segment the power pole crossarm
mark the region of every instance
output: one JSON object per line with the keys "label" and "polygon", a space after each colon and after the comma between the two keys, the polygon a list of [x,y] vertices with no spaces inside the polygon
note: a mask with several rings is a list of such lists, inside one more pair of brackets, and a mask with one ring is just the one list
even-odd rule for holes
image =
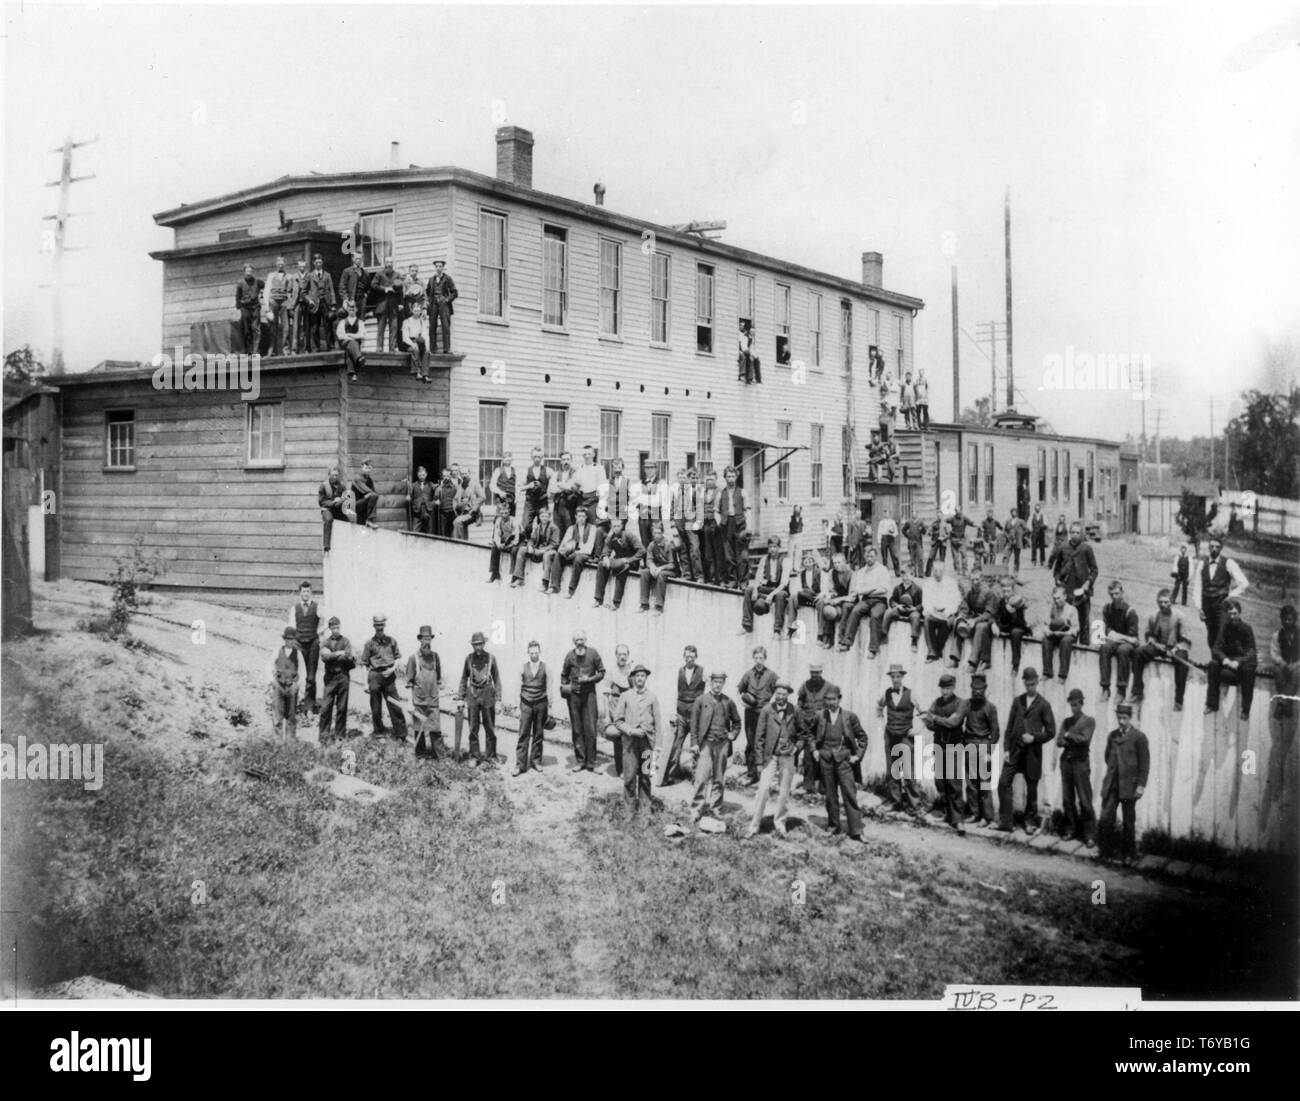
{"label": "power pole crossarm", "polygon": [[52,304],[53,326],[52,341],[51,374],[63,373],[63,323],[62,310],[63,272],[63,255],[70,249],[65,240],[66,223],[72,215],[68,208],[69,192],[71,184],[95,178],[93,174],[74,176],[72,172],[72,151],[98,140],[97,136],[87,141],[76,142],[69,136],[60,148],[50,151],[61,155],[62,160],[60,180],[45,185],[60,187],[58,211],[53,215],[47,215],[41,220],[53,220],[55,224],[53,247],[53,266],[54,270]]}

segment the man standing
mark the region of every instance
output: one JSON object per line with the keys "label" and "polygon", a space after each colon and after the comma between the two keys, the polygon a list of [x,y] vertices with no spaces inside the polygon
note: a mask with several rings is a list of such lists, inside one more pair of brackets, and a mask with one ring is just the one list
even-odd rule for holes
{"label": "man standing", "polygon": [[598,695],[598,731],[611,741],[613,748],[615,775],[623,777],[623,742],[621,732],[613,725],[617,715],[617,706],[621,693],[632,688],[630,649],[626,643],[619,642],[614,648],[615,668],[605,681],[606,691]]}
{"label": "man standing", "polygon": [[347,520],[343,510],[343,499],[346,491],[341,478],[339,468],[335,466],[329,469],[326,480],[318,488],[318,506],[321,511],[323,526],[323,550],[326,554],[330,551],[332,527],[335,520]]}
{"label": "man standing", "polygon": [[1127,693],[1131,661],[1140,642],[1138,613],[1125,600],[1121,583],[1116,579],[1107,587],[1111,600],[1103,607],[1102,616],[1104,636],[1098,647],[1100,672],[1101,700],[1109,701],[1112,658],[1117,662],[1117,686],[1120,700],[1124,699]]}
{"label": "man standing", "polygon": [[572,635],[573,646],[564,659],[561,675],[561,694],[568,702],[575,761],[569,772],[596,771],[598,702],[596,695],[596,686],[606,675],[601,657],[596,650],[588,647],[585,631],[579,630]]}
{"label": "man standing", "polygon": [[435,271],[426,288],[430,312],[431,348],[437,341],[439,325],[442,331],[442,354],[450,354],[450,335],[451,317],[454,312],[453,304],[458,295],[457,289],[451,277],[445,271],[445,260],[439,259],[434,261]]}
{"label": "man standing", "polygon": [[925,524],[908,513],[902,528],[902,535],[908,547],[909,570],[914,577],[924,576],[925,563],[923,551],[923,542],[925,530]]}
{"label": "man standing", "polygon": [[958,509],[949,520],[950,533],[949,542],[952,554],[952,562],[955,575],[963,575],[967,573],[968,567],[965,548],[966,544],[966,529],[977,526]]}
{"label": "man standing", "polygon": [[884,719],[887,780],[886,799],[894,810],[914,816],[918,815],[920,795],[917,783],[914,752],[913,715],[920,710],[903,681],[906,672],[902,664],[892,664],[888,671],[890,686],[877,702],[877,714]]}
{"label": "man standing", "polygon": [[959,724],[950,721],[966,703],[955,695],[956,678],[950,673],[944,673],[938,680],[940,695],[921,716],[924,726],[933,733],[936,759],[936,801],[931,813],[945,818],[946,822],[960,834],[965,834],[963,822],[966,814],[962,785],[956,770],[956,747],[962,745]]}
{"label": "man standing", "polygon": [[760,766],[759,754],[756,748],[756,732],[760,713],[771,699],[777,680],[775,672],[766,667],[766,649],[757,645],[752,652],[753,666],[742,675],[737,690],[741,700],[745,706],[744,721],[746,744],[744,757],[748,784],[757,784]]}
{"label": "man standing", "polygon": [[349,672],[356,665],[350,641],[339,632],[340,622],[339,617],[330,617],[328,623],[329,633],[321,644],[321,656],[323,660],[323,693],[319,718],[318,733],[322,741],[328,733],[333,715],[335,738],[342,740],[346,735],[346,729],[350,683]]}
{"label": "man standing", "polygon": [[286,308],[291,320],[289,342],[286,348],[286,354],[290,352],[300,354],[306,350],[310,314],[307,299],[309,275],[306,261],[299,259],[295,271],[289,275],[289,296],[286,303]]}
{"label": "man standing", "polygon": [[747,840],[759,833],[764,811],[773,783],[778,783],[778,797],[774,815],[774,831],[781,837],[787,836],[786,823],[795,770],[795,758],[800,739],[795,709],[788,703],[792,688],[784,681],[774,685],[772,699],[759,713],[756,729],[756,746],[761,774],[759,778],[753,814],[744,835]]}
{"label": "man standing", "polygon": [[748,538],[745,514],[747,510],[742,489],[737,485],[737,470],[729,465],[724,472],[726,486],[720,493],[718,504],[718,521],[724,558],[723,584],[738,589],[744,585],[748,572]]}
{"label": "man standing", "polygon": [[987,680],[983,673],[975,673],[970,679],[971,699],[960,704],[948,718],[935,718],[935,725],[959,733],[963,751],[966,791],[965,804],[968,817],[990,827],[996,826],[991,787],[992,751],[1001,738],[996,708],[985,696]]}
{"label": "man standing", "polygon": [[[416,264],[410,264],[405,278],[401,303],[401,335],[405,337],[406,321],[418,313],[422,315],[426,312],[426,293]],[[403,351],[410,347],[403,341]]]}
{"label": "man standing", "polygon": [[1200,604],[1200,618],[1206,625],[1208,645],[1213,648],[1217,642],[1225,617],[1225,606],[1229,598],[1237,598],[1249,588],[1249,582],[1237,563],[1222,553],[1222,538],[1211,535],[1208,546],[1210,553],[1194,576],[1193,601]]}
{"label": "man standing", "polygon": [[1106,772],[1102,788],[1101,834],[1106,856],[1113,853],[1113,835],[1117,808],[1122,808],[1123,822],[1121,857],[1126,865],[1135,863],[1137,855],[1135,831],[1136,802],[1144,794],[1149,774],[1149,744],[1146,735],[1132,724],[1132,705],[1122,701],[1115,708],[1118,727],[1109,734],[1105,751]]}
{"label": "man standing", "polygon": [[594,606],[599,607],[603,605],[608,582],[611,575],[615,578],[611,609],[616,610],[620,607],[629,575],[635,573],[639,576],[640,564],[644,555],[644,550],[626,518],[614,519],[611,532],[605,541],[597,567]]}
{"label": "man standing", "polygon": [[901,578],[891,594],[882,622],[881,636],[883,641],[887,641],[890,627],[895,622],[900,620],[909,621],[911,630],[911,650],[917,652],[925,618],[923,589],[913,579],[910,564],[904,564],[901,570]]}
{"label": "man standing", "polygon": [[[501,693],[501,683],[496,658],[485,651],[486,639],[482,632],[476,631],[471,638],[472,651],[465,659],[457,698],[467,701],[469,728],[469,752],[472,759],[471,768],[483,763],[494,766],[498,763],[495,724],[496,705]],[[481,722],[484,732],[484,756],[480,756],[478,733]]]}
{"label": "man standing", "polygon": [[377,352],[387,351],[394,352],[398,350],[400,315],[400,309],[403,297],[403,276],[394,269],[392,257],[386,257],[384,267],[375,273],[371,282],[371,289],[376,298],[374,312],[377,324]]}
{"label": "man standing", "polygon": [[1011,832],[1014,828],[1014,778],[1017,773],[1024,774],[1026,786],[1025,828],[1035,833],[1042,825],[1038,815],[1038,787],[1042,772],[1042,744],[1053,739],[1056,733],[1055,717],[1046,699],[1038,693],[1038,672],[1029,666],[1022,675],[1025,691],[1014,699],[1008,719],[1003,745],[1004,755],[998,786],[999,804],[999,832]]}
{"label": "man standing", "polygon": [[434,534],[449,538],[453,536],[458,501],[462,488],[450,469],[444,469],[439,483],[435,490],[435,502],[436,506]]}
{"label": "man standing", "polygon": [[260,346],[261,322],[261,297],[264,283],[255,277],[252,264],[244,265],[243,279],[236,284],[235,307],[238,312],[244,353],[250,355],[258,354]]}
{"label": "man standing", "polygon": [[1098,575],[1098,567],[1091,545],[1084,540],[1082,524],[1077,521],[1070,524],[1068,542],[1057,554],[1054,575],[1055,582],[1065,588],[1068,601],[1076,609],[1078,622],[1078,640],[1081,645],[1089,645],[1090,623],[1089,619],[1091,595]]}
{"label": "man standing", "polygon": [[808,678],[797,692],[798,726],[801,741],[807,748],[803,756],[802,787],[804,794],[815,795],[823,791],[821,771],[817,755],[813,750],[812,745],[817,723],[818,715],[825,705],[827,693],[836,686],[824,679],[822,663],[810,663]]}
{"label": "man standing", "polygon": [[1144,643],[1133,653],[1133,691],[1131,699],[1134,703],[1141,701],[1144,695],[1144,673],[1147,665],[1160,656],[1169,658],[1173,665],[1175,692],[1174,711],[1182,711],[1189,666],[1190,643],[1182,613],[1174,609],[1170,589],[1160,589],[1157,595],[1158,611],[1148,619]]}
{"label": "man standing", "polygon": [[270,690],[273,732],[274,737],[296,738],[296,717],[298,698],[298,664],[299,652],[293,627],[286,626],[282,633],[282,645],[277,650],[272,663]]}
{"label": "man standing", "polygon": [[316,254],[313,261],[313,268],[307,279],[308,347],[309,352],[323,352],[329,350],[331,337],[330,320],[337,303],[332,276],[324,268],[323,256]]}
{"label": "man standing", "polygon": [[611,462],[611,472],[606,486],[604,499],[600,503],[597,515],[599,525],[606,534],[621,521],[626,522],[632,517],[631,502],[633,486],[631,481],[624,472],[624,461],[616,456]]}
{"label": "man standing", "polygon": [[785,559],[781,549],[780,536],[772,535],[767,540],[767,551],[753,578],[747,583],[742,595],[742,634],[752,633],[754,613],[763,614],[765,604],[771,608],[773,616],[773,635],[779,640],[786,612],[788,579],[785,570]]}
{"label": "man standing", "polygon": [[525,473],[523,491],[524,503],[522,529],[526,533],[531,532],[533,521],[538,514],[548,510],[550,482],[550,469],[544,464],[542,449],[534,446],[531,455],[531,464]]}
{"label": "man standing", "polygon": [[578,501],[575,512],[579,509],[586,510],[588,522],[598,530],[597,541],[601,540],[605,529],[599,529],[598,516],[602,501],[608,492],[608,480],[604,468],[595,462],[595,450],[590,444],[583,447],[583,463],[574,474],[573,485]]}
{"label": "man standing", "polygon": [[1181,604],[1186,607],[1188,600],[1188,589],[1191,573],[1191,559],[1188,553],[1188,546],[1184,543],[1174,561],[1171,576],[1174,580],[1171,602],[1177,602],[1181,590]]}
{"label": "man standing", "polygon": [[722,806],[725,774],[732,745],[740,732],[740,718],[735,704],[723,691],[727,675],[722,671],[710,674],[710,691],[699,698],[694,705],[690,721],[691,740],[698,753],[693,781],[695,790],[692,806],[694,820],[697,824],[705,817],[716,819]]}
{"label": "man standing", "polygon": [[361,664],[366,669],[374,736],[378,737],[388,733],[383,723],[383,705],[387,704],[393,735],[399,742],[406,739],[406,727],[396,689],[396,669],[400,654],[397,642],[385,633],[386,616],[376,615],[372,620],[375,635],[365,643],[361,656]]}
{"label": "man standing", "polygon": [[433,534],[437,512],[437,487],[429,481],[426,466],[420,465],[417,469],[415,481],[410,484],[407,501],[411,511],[412,531],[427,534]]}
{"label": "man standing", "polygon": [[1013,568],[1013,572],[1018,575],[1020,569],[1021,555],[1027,525],[1013,508],[1004,527],[1004,533],[1006,541],[1006,549],[1004,553],[1003,564],[1007,565],[1009,561]]}
{"label": "man standing", "polygon": [[880,551],[880,558],[883,565],[891,569],[896,576],[899,572],[899,561],[896,548],[899,536],[899,529],[890,511],[887,508],[878,526],[877,532]]}
{"label": "man standing", "polygon": [[513,455],[508,451],[503,454],[501,463],[492,474],[489,483],[489,492],[492,503],[498,515],[505,513],[512,517],[516,516],[516,475],[513,465]]}
{"label": "man standing", "polygon": [[1055,743],[1062,751],[1059,760],[1061,779],[1062,806],[1066,822],[1066,840],[1080,840],[1088,847],[1095,845],[1095,820],[1091,779],[1090,747],[1095,728],[1095,720],[1083,712],[1084,695],[1077,687],[1066,695],[1072,713],[1062,721]]}
{"label": "man standing", "polygon": [[1225,618],[1212,651],[1211,660],[1206,670],[1208,681],[1205,706],[1205,714],[1218,712],[1221,684],[1237,685],[1239,689],[1240,715],[1242,720],[1248,720],[1252,704],[1257,663],[1257,652],[1252,628],[1241,617],[1241,603],[1232,597],[1224,605]]}
{"label": "man standing", "polygon": [[299,600],[291,607],[288,625],[294,629],[295,637],[304,660],[305,672],[305,702],[310,709],[317,711],[316,675],[320,654],[320,638],[323,632],[319,607],[313,597],[313,590],[310,582],[304,580],[299,587]]}
{"label": "man standing", "polygon": [[919,370],[915,384],[915,398],[918,427],[922,430],[928,429],[930,423],[929,412],[928,383],[924,370]]}
{"label": "man standing", "polygon": [[931,576],[933,565],[936,559],[941,562],[946,561],[947,548],[951,535],[951,526],[949,521],[940,513],[931,526],[931,545],[929,555],[926,563],[925,574],[927,578]]}
{"label": "man standing", "polygon": [[854,509],[851,501],[845,501],[844,506],[845,514],[843,543],[845,556],[849,565],[856,570],[862,566],[864,545],[869,539],[869,533],[865,524]]}
{"label": "man standing", "polygon": [[725,553],[718,521],[718,510],[721,494],[717,486],[715,473],[709,472],[705,479],[705,485],[700,498],[700,534],[703,571],[706,583],[720,585],[725,584]]}
{"label": "man standing", "polygon": [[271,355],[277,356],[285,353],[288,336],[289,313],[287,306],[292,289],[292,277],[286,270],[284,256],[276,258],[275,270],[270,273],[265,282],[265,295],[272,326]]}
{"label": "man standing", "polygon": [[549,706],[548,672],[540,657],[540,643],[531,640],[527,646],[528,659],[522,668],[518,738],[515,777],[522,775],[531,767],[539,771],[542,767],[544,730],[548,718]]}
{"label": "man standing", "polygon": [[341,300],[345,303],[350,301],[356,304],[358,314],[364,318],[367,305],[369,286],[369,277],[363,265],[362,255],[354,250],[352,254],[352,264],[339,278],[338,290]]}
{"label": "man standing", "polygon": [[665,758],[664,768],[658,781],[658,787],[667,786],[675,781],[679,769],[680,753],[690,732],[690,724],[695,704],[705,692],[705,680],[703,671],[697,664],[698,651],[694,645],[687,645],[683,652],[684,665],[678,673],[674,740]]}
{"label": "man standing", "polygon": [[1076,609],[1068,603],[1066,589],[1058,583],[1053,589],[1052,602],[1041,629],[1041,639],[1044,676],[1050,679],[1053,675],[1054,654],[1060,650],[1060,680],[1063,684],[1068,678],[1072,651],[1080,629]]}
{"label": "man standing", "polygon": [[875,548],[869,544],[865,548],[863,566],[854,573],[848,594],[855,599],[839,644],[839,652],[849,651],[853,646],[861,619],[866,616],[869,620],[869,658],[877,657],[881,640],[881,628],[894,580],[893,575],[884,565],[877,562]]}
{"label": "man standing", "polygon": [[703,571],[699,539],[698,507],[697,490],[693,480],[696,476],[693,468],[690,473],[692,481],[687,481],[687,471],[677,470],[677,484],[670,494],[670,512],[673,525],[684,551],[681,563],[684,577],[691,581],[703,580]]}
{"label": "man standing", "polygon": [[442,755],[442,744],[440,722],[440,700],[441,668],[439,656],[432,650],[433,631],[430,625],[422,625],[417,633],[418,651],[407,660],[404,680],[411,692],[411,708],[415,742],[415,756],[436,759]]}
{"label": "man standing", "polygon": [[374,526],[373,517],[377,507],[378,495],[374,482],[372,462],[368,459],[362,461],[361,474],[353,478],[352,487],[356,502],[356,523],[362,526]]}
{"label": "man standing", "polygon": [[574,510],[580,495],[575,485],[575,472],[572,467],[571,454],[566,451],[560,455],[559,468],[550,479],[548,490],[553,520],[562,531],[567,531],[573,521]]}
{"label": "man standing", "polygon": [[824,789],[829,832],[834,835],[842,833],[839,802],[842,797],[847,818],[847,833],[852,840],[862,842],[862,820],[857,798],[853,766],[860,763],[867,749],[867,737],[856,714],[840,707],[841,695],[839,688],[831,685],[826,692],[824,708],[818,716],[813,742],[819,761]]}
{"label": "man standing", "polygon": [[625,799],[634,817],[639,810],[641,795],[645,795],[648,805],[651,798],[651,786],[650,775],[653,769],[653,754],[661,729],[658,699],[646,691],[646,681],[650,672],[643,664],[637,664],[631,671],[632,688],[621,696],[617,711],[610,715],[623,740],[622,771]]}
{"label": "man standing", "polygon": [[662,614],[666,597],[667,580],[677,573],[677,554],[673,546],[666,541],[663,523],[657,521],[652,524],[652,539],[645,549],[640,576],[640,612],[649,611],[653,605],[654,615]]}
{"label": "man standing", "polygon": [[1046,538],[1047,524],[1042,512],[1041,504],[1035,504],[1033,510],[1030,523],[1031,531],[1031,565],[1045,565],[1046,559]]}

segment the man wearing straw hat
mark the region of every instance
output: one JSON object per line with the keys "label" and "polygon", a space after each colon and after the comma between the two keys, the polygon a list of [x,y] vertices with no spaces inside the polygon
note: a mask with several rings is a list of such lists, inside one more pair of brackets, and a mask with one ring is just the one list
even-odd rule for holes
{"label": "man wearing straw hat", "polygon": [[439,699],[442,676],[439,656],[432,650],[431,643],[434,633],[430,625],[422,625],[417,633],[418,651],[408,659],[405,672],[405,682],[411,691],[412,711],[415,739],[415,756],[435,759],[441,756],[442,741],[441,737]]}
{"label": "man wearing straw hat", "polygon": [[639,811],[641,794],[650,800],[654,749],[660,733],[660,711],[657,697],[646,691],[646,681],[651,672],[642,664],[637,663],[630,672],[632,687],[611,700],[610,717],[623,739],[623,753],[622,770],[625,798],[634,816]]}

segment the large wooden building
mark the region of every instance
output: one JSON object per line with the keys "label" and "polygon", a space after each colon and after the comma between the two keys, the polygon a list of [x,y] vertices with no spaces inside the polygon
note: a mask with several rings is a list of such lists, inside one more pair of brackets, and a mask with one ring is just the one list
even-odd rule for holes
{"label": "large wooden building", "polygon": [[[879,392],[866,384],[869,350],[876,347],[899,377],[913,370],[913,321],[923,302],[883,288],[881,255],[863,253],[861,279],[843,278],[745,250],[685,228],[659,226],[605,208],[601,188],[592,204],[538,192],[532,188],[532,135],[516,126],[498,130],[496,177],[451,167],[295,176],[159,213],[154,220],[174,231],[173,248],[152,254],[164,264],[162,352],[206,351],[233,320],[233,290],[246,262],[263,276],[282,254],[288,263],[320,253],[336,276],[354,248],[373,271],[390,255],[401,272],[416,263],[424,280],[441,258],[458,286],[450,356],[439,363],[433,388],[413,383],[398,357],[374,356],[362,380],[349,384],[338,353],[263,360],[261,394],[252,402],[230,392],[155,390],[150,367],[61,378],[64,424],[64,572],[101,580],[137,534],[162,549],[169,566],[163,584],[282,589],[301,576],[320,576],[320,522],[315,491],[329,465],[373,460],[383,499],[380,523],[399,524],[406,516],[396,488],[417,462],[467,464],[485,479],[508,450],[521,466],[534,445],[554,464],[562,452],[593,444],[604,463],[620,455],[631,469],[654,462],[669,480],[685,465],[710,471],[738,465],[756,533],[785,532],[792,505],[802,504],[806,530],[816,533],[848,497],[899,496],[900,487],[867,482],[865,446],[879,413]],[[742,321],[752,328],[762,384],[737,381],[737,332]]]}

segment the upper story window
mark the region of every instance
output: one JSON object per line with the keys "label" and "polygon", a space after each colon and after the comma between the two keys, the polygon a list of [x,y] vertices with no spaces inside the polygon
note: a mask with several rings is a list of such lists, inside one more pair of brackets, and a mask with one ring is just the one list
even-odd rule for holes
{"label": "upper story window", "polygon": [[505,318],[507,299],[507,218],[505,214],[484,209],[479,212],[479,315],[487,317]]}
{"label": "upper story window", "polygon": [[665,253],[657,251],[651,254],[651,342],[659,344],[667,344],[670,336],[669,320],[670,312],[670,257]]}
{"label": "upper story window", "polygon": [[697,265],[697,352],[712,353],[714,349],[715,279],[715,269],[712,265],[701,264]]}
{"label": "upper story window", "polygon": [[775,343],[776,363],[784,365],[790,364],[791,318],[791,288],[788,284],[776,283],[775,288],[774,304],[775,308]]}
{"label": "upper story window", "polygon": [[748,323],[748,329],[752,331],[755,318],[755,279],[753,275],[745,273],[738,273],[737,278],[738,310],[738,321]]}
{"label": "upper story window", "polygon": [[283,402],[252,402],[248,406],[246,430],[247,439],[246,460],[249,465],[282,465],[284,461],[284,435]]}
{"label": "upper story window", "polygon": [[599,303],[599,332],[605,336],[622,336],[622,244],[616,240],[600,238]]}
{"label": "upper story window", "polygon": [[809,318],[811,366],[816,369],[822,367],[822,316],[823,296],[818,293],[810,293],[809,300]]}
{"label": "upper story window", "polygon": [[393,209],[358,213],[358,240],[356,244],[362,255],[363,265],[367,268],[380,268],[394,255],[395,233],[395,221]]}
{"label": "upper story window", "polygon": [[106,465],[109,469],[122,470],[133,470],[135,466],[135,419],[133,410],[111,410],[106,413]]}
{"label": "upper story window", "polygon": [[544,227],[542,260],[543,276],[543,325],[564,328],[567,320],[567,230],[549,225]]}
{"label": "upper story window", "polygon": [[852,367],[853,352],[852,303],[847,300],[842,300],[840,306],[840,336],[842,367],[845,372],[851,371]]}

